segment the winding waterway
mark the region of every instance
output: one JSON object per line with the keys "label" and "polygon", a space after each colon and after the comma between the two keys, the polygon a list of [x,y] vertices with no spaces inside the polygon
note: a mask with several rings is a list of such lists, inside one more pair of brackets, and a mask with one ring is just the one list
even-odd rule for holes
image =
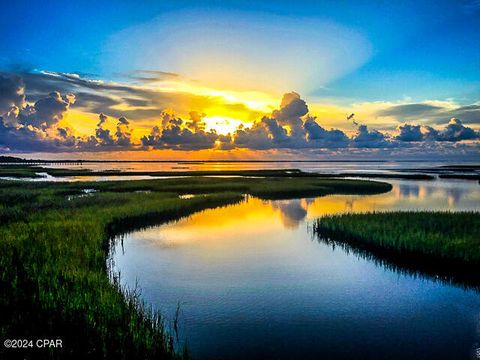
{"label": "winding waterway", "polygon": [[187,345],[193,358],[201,359],[475,359],[480,343],[480,294],[474,290],[455,286],[429,277],[408,275],[324,242],[310,234],[312,220],[322,215],[351,211],[425,209],[458,210],[480,210],[480,187],[478,182],[455,180],[416,181],[392,180],[393,190],[385,194],[365,196],[338,195],[307,199],[264,201],[250,197],[240,204],[204,211],[178,221],[119,236],[112,254],[115,271],[121,272],[121,283],[131,288],[138,282],[143,300],[160,310],[170,325],[180,303],[179,330],[179,346]]}

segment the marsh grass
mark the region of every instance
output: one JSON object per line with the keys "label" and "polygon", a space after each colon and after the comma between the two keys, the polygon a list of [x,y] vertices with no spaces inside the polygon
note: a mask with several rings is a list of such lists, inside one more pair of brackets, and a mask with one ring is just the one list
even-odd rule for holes
{"label": "marsh grass", "polygon": [[2,164],[0,167],[0,177],[4,177],[25,178],[36,178],[41,177],[36,173],[42,171],[43,169],[39,167],[22,165],[8,165]]}
{"label": "marsh grass", "polygon": [[365,257],[371,256],[406,272],[418,272],[468,286],[480,287],[480,275],[478,271],[480,264],[480,214],[476,212],[416,212],[390,212],[336,215],[332,216],[325,216],[316,220],[313,226],[313,231],[321,241],[353,251]]}
{"label": "marsh grass", "polygon": [[[231,204],[242,200],[244,192],[264,198],[285,198],[306,195],[323,195],[335,193],[380,193],[392,189],[388,183],[332,179],[303,178],[215,178],[194,177],[178,179],[135,181],[60,183],[11,181],[0,181],[0,335],[4,338],[62,338],[63,349],[37,350],[0,349],[0,358],[38,359],[42,358],[67,359],[169,359],[181,357],[175,350],[173,338],[165,329],[165,322],[158,313],[141,303],[138,294],[120,287],[120,281],[111,274],[109,279],[108,259],[111,238],[116,234],[180,218],[201,210]],[[179,199],[180,194],[205,194],[188,199]],[[83,194],[85,189],[95,189],[88,197],[72,196]]]}

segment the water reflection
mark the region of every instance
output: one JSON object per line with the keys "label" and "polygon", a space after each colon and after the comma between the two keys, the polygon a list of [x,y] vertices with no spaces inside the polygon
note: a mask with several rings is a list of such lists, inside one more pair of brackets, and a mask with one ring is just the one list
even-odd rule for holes
{"label": "water reflection", "polygon": [[[386,194],[367,196],[338,195],[309,199],[266,201],[250,197],[239,204],[200,212],[179,221],[124,235],[124,253],[118,251],[114,254],[115,270],[121,271],[123,284],[132,287],[138,282],[144,300],[162,311],[167,319],[173,319],[179,301],[182,305],[182,314],[179,324],[181,345],[186,341],[193,356],[198,359],[333,358],[337,359],[368,358],[402,359],[409,358],[468,358],[478,338],[476,330],[480,308],[479,293],[420,276],[403,265],[385,261],[327,241],[314,242],[308,232],[310,221],[321,215],[350,211],[401,210],[421,208],[460,210],[478,209],[480,202],[480,187],[472,182],[454,182],[450,181],[418,182],[392,180],[393,190]],[[448,199],[452,193],[456,194],[453,202]]]}
{"label": "water reflection", "polygon": [[480,290],[480,275],[476,269],[471,266],[466,266],[460,262],[453,261],[449,262],[432,259],[427,259],[423,256],[411,254],[407,257],[379,249],[366,249],[361,246],[357,246],[321,236],[312,231],[311,233],[312,239],[331,247],[332,251],[342,251],[348,254],[352,254],[361,259],[367,260],[382,269],[387,269],[398,274],[415,278],[427,279],[436,282],[440,282],[457,286],[468,289]]}
{"label": "water reflection", "polygon": [[408,197],[413,196],[411,197],[419,198],[420,194],[420,187],[422,190],[422,197],[423,197],[427,196],[425,192],[426,188],[422,186],[422,187],[416,184],[399,184],[401,185],[397,185],[397,186],[400,196],[404,197]]}
{"label": "water reflection", "polygon": [[286,228],[297,228],[307,215],[308,202],[304,199],[296,199],[292,200],[277,201],[272,203],[272,207],[279,210],[281,215],[281,219],[283,224]]}
{"label": "water reflection", "polygon": [[[357,173],[366,172],[386,172],[399,170],[425,168],[429,169],[450,164],[447,162],[426,162],[404,161],[400,162],[390,161],[370,161],[366,162],[342,161],[293,161],[267,162],[245,161],[229,161],[209,162],[201,161],[173,162],[165,161],[167,162],[107,162],[93,163],[71,164],[49,164],[45,167],[60,168],[102,170],[137,171],[190,171],[213,170],[247,170],[270,169],[300,169],[305,171],[328,172],[353,172]],[[457,161],[453,164],[461,164],[468,165],[472,163]]]}

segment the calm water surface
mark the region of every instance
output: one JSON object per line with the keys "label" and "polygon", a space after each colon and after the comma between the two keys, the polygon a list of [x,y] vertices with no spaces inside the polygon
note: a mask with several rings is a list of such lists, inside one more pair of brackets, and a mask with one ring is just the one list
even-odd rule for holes
{"label": "calm water surface", "polygon": [[181,307],[179,327],[180,346],[186,342],[194,358],[201,359],[424,359],[475,359],[476,348],[480,348],[480,293],[418,276],[414,277],[389,270],[375,263],[316,240],[310,232],[312,220],[322,215],[350,211],[416,209],[478,210],[480,205],[480,186],[474,181],[415,181],[391,181],[394,190],[386,194],[370,196],[335,196],[279,201],[267,201],[251,198],[240,204],[201,212],[180,221],[121,236],[112,255],[116,270],[121,272],[122,283],[133,288],[137,280],[144,300],[162,311],[168,321],[172,321],[178,302]]}
{"label": "calm water surface", "polygon": [[402,170],[421,168],[431,168],[441,166],[457,164],[469,165],[473,163],[458,161],[453,162],[413,161],[372,161],[366,162],[344,161],[294,161],[246,162],[231,162],[227,161],[221,162],[209,161],[211,162],[194,161],[190,162],[110,162],[94,163],[72,164],[59,164],[41,165],[46,167],[76,169],[89,169],[95,171],[115,170],[122,171],[189,171],[230,170],[248,170],[271,169],[300,169],[305,171],[326,172],[332,173],[339,172],[376,172]]}
{"label": "calm water surface", "polygon": [[[275,169],[298,169],[308,172],[315,172],[332,174],[345,172],[354,174],[374,172],[379,173],[404,173],[414,169],[428,169],[448,165],[472,165],[477,163],[457,161],[453,162],[442,162],[404,161],[400,162],[392,161],[372,161],[368,162],[342,161],[297,161],[243,162],[213,162],[191,161],[193,162],[125,162],[77,163],[39,164],[43,167],[82,170],[103,171],[123,171],[134,172],[173,171],[177,172],[188,171],[199,171],[246,170]],[[36,181],[55,181],[59,182],[70,181],[118,181],[139,180],[165,178],[160,176],[131,175],[127,176],[73,176],[57,177],[51,176],[44,172],[39,172],[40,178],[25,178],[21,180]],[[0,177],[0,180],[15,180],[15,178],[7,177]],[[477,175],[480,170],[476,170]]]}

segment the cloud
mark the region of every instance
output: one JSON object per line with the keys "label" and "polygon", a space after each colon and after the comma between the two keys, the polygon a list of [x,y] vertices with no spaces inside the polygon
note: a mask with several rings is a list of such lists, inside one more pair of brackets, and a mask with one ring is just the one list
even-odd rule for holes
{"label": "cloud", "polygon": [[132,132],[130,128],[130,122],[124,117],[119,118],[116,125],[116,130],[114,134],[105,126],[109,118],[104,114],[100,112],[99,117],[99,121],[95,130],[95,135],[90,136],[85,139],[78,137],[76,144],[76,149],[83,151],[91,151],[126,150],[133,150],[135,147],[132,141],[131,136]]}
{"label": "cloud", "polygon": [[412,142],[424,141],[424,134],[422,131],[422,126],[420,125],[415,125],[405,124],[398,127],[398,131],[401,132],[394,138],[399,141]]}
{"label": "cloud", "polygon": [[316,122],[314,118],[309,118],[305,121],[304,125],[305,133],[306,131],[307,140],[312,146],[322,148],[340,148],[348,146],[349,142],[349,138],[347,136],[343,131],[336,129],[327,130],[322,127]]}
{"label": "cloud", "polygon": [[273,137],[270,133],[269,129],[264,120],[256,123],[250,128],[241,128],[236,130],[234,134],[234,140],[235,146],[242,148],[246,148],[260,150],[273,148],[273,143],[272,141]]}
{"label": "cloud", "polygon": [[467,105],[459,105],[451,101],[428,101],[430,102],[418,103],[413,103],[389,106],[373,112],[373,116],[384,117],[394,117],[398,122],[413,121],[423,121],[429,124],[444,124],[447,119],[456,118],[462,119],[462,123],[480,125],[480,103],[475,103]]}
{"label": "cloud", "polygon": [[322,148],[329,147],[334,148],[345,147],[348,145],[349,139],[342,130],[326,130],[317,123],[315,118],[308,115],[308,106],[298,93],[292,92],[284,95],[281,102],[279,109],[273,111],[271,115],[264,117],[250,128],[246,129],[239,129],[233,134],[235,146],[243,148],[259,149],[293,149]]}
{"label": "cloud", "polygon": [[445,128],[439,132],[436,138],[437,141],[446,141],[455,142],[465,140],[476,140],[480,138],[480,132],[476,132],[472,129],[464,126],[460,120],[455,118],[452,118]]}
{"label": "cloud", "polygon": [[353,146],[360,148],[385,148],[393,146],[395,144],[392,142],[387,140],[386,136],[378,130],[369,130],[367,125],[359,125],[356,134],[352,137]]}
{"label": "cloud", "polygon": [[43,97],[45,93],[56,91],[63,93],[76,93],[76,109],[86,112],[97,114],[102,112],[109,116],[117,118],[125,116],[134,122],[157,117],[166,109],[174,109],[179,114],[186,117],[193,109],[202,113],[203,109],[213,108],[241,114],[250,118],[258,117],[261,112],[240,101],[236,102],[231,98],[226,99],[217,92],[212,93],[196,93],[196,86],[176,88],[171,82],[164,83],[161,81],[152,86],[148,83],[132,84],[124,84],[111,81],[88,79],[76,74],[43,71],[32,73],[20,73],[16,75],[22,78],[28,93],[29,101],[35,101]]}
{"label": "cloud", "polygon": [[[0,74],[0,104],[2,111],[0,118],[0,147],[1,151],[90,152],[164,149],[183,151],[190,151],[210,149],[221,150],[277,150],[299,154],[375,154],[380,152],[393,154],[397,151],[407,154],[417,152],[424,154],[432,153],[467,154],[478,153],[480,133],[457,118],[442,126],[431,126],[413,122],[398,125],[396,133],[377,130],[353,120],[353,114],[347,117],[357,128],[352,137],[339,129],[326,129],[310,112],[307,104],[297,92],[285,93],[278,108],[259,118],[250,127],[241,125],[231,134],[221,135],[212,130],[206,131],[205,113],[201,111],[189,111],[187,116],[181,116],[172,110],[165,109],[157,114],[154,125],[140,131],[132,120],[119,107],[118,116],[111,116],[106,112],[98,111],[98,121],[94,130],[87,136],[79,135],[66,116],[73,106],[82,108],[82,101],[93,103],[93,108],[100,110],[104,101],[107,105],[105,109],[110,110],[118,105],[116,98],[119,90],[124,88],[122,84],[112,85],[86,80],[75,74],[64,74],[60,75],[42,74],[47,83],[28,92],[24,80],[16,75],[7,76]],[[393,108],[394,112],[415,114],[424,111],[438,112],[443,114],[460,109],[465,113],[473,114],[479,109],[476,104],[460,107],[451,107],[447,112],[447,105],[438,105],[427,107],[410,106]],[[124,92],[121,102],[128,101],[129,105],[144,106],[154,99],[135,97],[143,90],[134,89]],[[85,92],[88,87],[102,88],[97,92]],[[51,90],[52,84],[61,85],[70,84]],[[41,89],[48,90],[47,95],[39,93]],[[147,135],[135,137],[139,132]],[[116,90],[107,91],[109,87]]]}
{"label": "cloud", "polygon": [[52,91],[47,96],[39,97],[33,104],[28,102],[24,94],[23,82],[16,75],[9,78],[2,76],[0,80],[2,91],[0,95],[0,101],[4,106],[4,110],[8,107],[11,108],[0,117],[0,146],[11,151],[47,151],[51,152],[60,151],[75,151],[79,150],[94,151],[98,149],[112,149],[116,148],[131,149],[133,145],[131,141],[131,131],[129,122],[125,117],[121,117],[118,121],[114,136],[104,126],[108,117],[100,112],[99,121],[94,135],[84,138],[77,136],[72,128],[64,125],[60,125],[66,114],[77,98],[72,94],[62,94],[58,91]]}
{"label": "cloud", "polygon": [[22,79],[18,76],[13,76],[7,77],[0,74],[0,114],[3,114],[11,110],[13,107],[21,109],[25,106],[25,92],[24,94],[25,87]]}
{"label": "cloud", "polygon": [[187,125],[191,130],[195,132],[200,131],[204,131],[206,126],[205,121],[204,123],[203,118],[205,118],[206,114],[197,112],[198,111],[192,111],[189,113],[190,117],[190,122],[187,123]]}
{"label": "cloud", "polygon": [[[163,113],[161,121],[161,126],[154,126],[149,134],[141,138],[142,146],[149,149],[162,149],[185,150],[197,150],[213,148],[219,136],[214,132],[206,132],[199,127],[199,123],[201,123],[201,118],[198,113],[193,113],[191,121],[187,122],[180,118],[170,113]],[[194,128],[198,129],[195,132]]]}
{"label": "cloud", "polygon": [[21,79],[14,75],[11,77],[0,76],[0,103],[4,112],[9,106],[9,110],[0,116],[0,143],[2,148],[27,151],[51,151],[59,147],[68,147],[75,143],[71,129],[64,127],[59,127],[59,123],[63,118],[64,115],[75,101],[75,96],[70,94],[66,94],[62,96],[59,92],[52,92],[47,96],[39,99],[33,104],[27,102],[24,92],[25,88]]}
{"label": "cloud", "polygon": [[271,116],[281,122],[288,124],[293,120],[299,119],[308,113],[308,107],[305,101],[301,99],[299,94],[295,92],[291,92],[283,95],[279,110],[274,110]]}
{"label": "cloud", "polygon": [[117,145],[123,147],[127,147],[131,146],[131,132],[129,126],[129,121],[124,117],[122,117],[118,119],[116,134],[117,139],[116,142]]}
{"label": "cloud", "polygon": [[103,126],[103,123],[104,125],[107,119],[107,116],[102,113],[100,113],[99,116],[99,121],[97,125],[97,127],[99,127]]}
{"label": "cloud", "polygon": [[[69,107],[75,102],[75,96],[71,94],[67,94],[63,96],[58,92],[56,91],[49,94],[49,96],[38,100],[33,106],[27,106],[23,112],[19,117],[19,122],[26,126],[30,125],[37,128],[49,128],[56,124],[63,119],[64,114],[68,111]],[[26,116],[22,114],[26,112]]]}
{"label": "cloud", "polygon": [[307,215],[307,211],[306,207],[305,200],[298,199],[289,200],[277,201],[271,205],[280,211],[281,220],[285,227],[294,229],[297,228]]}
{"label": "cloud", "polygon": [[136,70],[125,75],[129,78],[140,81],[145,83],[154,82],[165,80],[177,79],[180,78],[180,75],[176,73],[152,70]]}
{"label": "cloud", "polygon": [[480,132],[477,132],[471,128],[464,126],[460,119],[452,118],[448,124],[439,130],[433,128],[429,126],[404,124],[398,127],[399,134],[395,138],[395,140],[406,142],[436,141],[445,142],[457,142],[467,140],[476,140],[480,139]]}
{"label": "cloud", "polygon": [[405,119],[415,119],[427,117],[437,114],[443,110],[441,106],[429,104],[421,103],[414,103],[410,104],[405,104],[393,106],[377,111],[376,115],[381,116],[390,116],[397,117]]}

